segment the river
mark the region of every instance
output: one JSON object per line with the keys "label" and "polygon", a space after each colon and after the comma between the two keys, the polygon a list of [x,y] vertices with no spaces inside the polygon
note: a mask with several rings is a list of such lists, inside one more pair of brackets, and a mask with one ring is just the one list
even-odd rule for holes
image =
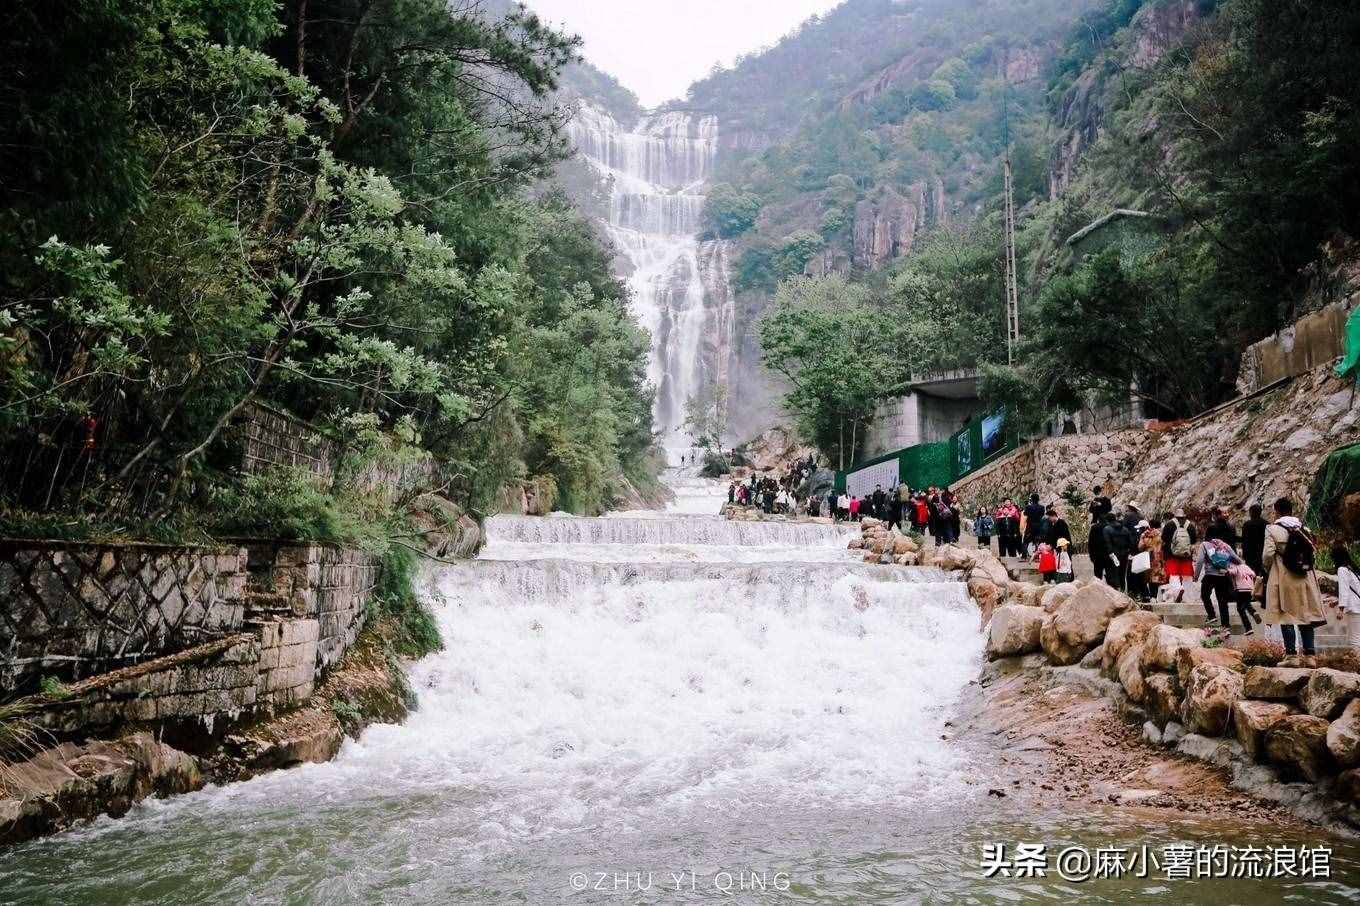
{"label": "river", "polygon": [[[1124,902],[1144,897],[1170,903],[1355,902],[1360,869],[1354,844],[1321,834],[1299,839],[1267,827],[1140,820],[1128,810],[1090,813],[1033,812],[990,796],[987,752],[950,744],[947,723],[979,670],[982,636],[963,586],[937,571],[876,567],[852,560],[840,530],[831,526],[730,523],[714,517],[722,487],[673,470],[678,499],[670,513],[631,513],[596,519],[495,517],[480,559],[428,575],[446,647],[410,669],[421,704],[405,725],[372,726],[334,760],[136,807],[129,815],[21,846],[0,857],[2,903],[688,903]],[[1330,847],[1330,879],[1175,879],[1144,861],[1144,877],[1135,876],[1138,854],[1165,855],[1167,846],[1207,846]],[[1068,846],[1123,851],[1135,870],[1086,882],[1061,880],[1053,861]],[[1046,876],[985,876],[986,847],[1046,844]]]}

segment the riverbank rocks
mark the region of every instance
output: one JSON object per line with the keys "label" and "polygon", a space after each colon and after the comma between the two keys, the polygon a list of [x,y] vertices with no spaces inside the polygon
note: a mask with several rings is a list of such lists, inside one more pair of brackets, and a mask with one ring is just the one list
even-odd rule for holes
{"label": "riverbank rocks", "polygon": [[1303,714],[1295,714],[1284,718],[1275,723],[1266,734],[1265,751],[1270,760],[1313,782],[1320,781],[1329,774],[1332,765],[1331,756],[1326,743],[1329,724],[1325,719]]}
{"label": "riverbank rocks", "polygon": [[1006,596],[1010,602],[1028,606],[1039,606],[1043,587],[1030,583],[1011,580],[1006,583]]}
{"label": "riverbank rocks", "polygon": [[1020,605],[1008,604],[997,608],[992,617],[986,649],[989,659],[1027,654],[1040,650],[1040,632],[1044,614],[1040,608]]}
{"label": "riverbank rocks", "polygon": [[1048,614],[1056,611],[1058,607],[1072,596],[1081,586],[1074,582],[1068,582],[1044,587],[1040,597],[1040,605]]}
{"label": "riverbank rocks", "polygon": [[1126,649],[1132,648],[1140,651],[1146,637],[1153,627],[1161,624],[1161,618],[1150,611],[1136,610],[1118,615],[1111,620],[1106,632],[1102,661],[1104,669],[1108,672],[1114,672],[1116,665]]}
{"label": "riverbank rocks", "polygon": [[917,543],[907,536],[894,533],[892,537],[894,555],[904,555],[910,553],[917,553],[920,549]]}
{"label": "riverbank rocks", "polygon": [[1181,715],[1183,701],[1176,677],[1168,673],[1155,673],[1142,679],[1145,692],[1143,701],[1149,718],[1159,729],[1169,723],[1178,721]]}
{"label": "riverbank rocks", "polygon": [[1320,668],[1313,671],[1300,695],[1301,702],[1306,712],[1314,716],[1331,719],[1341,714],[1348,702],[1360,694],[1360,674],[1347,672],[1326,668]]}
{"label": "riverbank rocks", "polygon": [[967,570],[971,569],[979,562],[981,551],[973,551],[951,544],[946,544],[936,547],[934,557],[935,565],[943,570],[963,569]]}
{"label": "riverbank rocks", "polygon": [[1144,702],[1146,694],[1146,687],[1140,661],[1141,657],[1141,648],[1129,646],[1125,649],[1118,659],[1116,669],[1118,680],[1131,700],[1138,703]]}
{"label": "riverbank rocks", "polygon": [[1331,723],[1326,736],[1326,742],[1328,750],[1339,765],[1346,768],[1353,768],[1360,764],[1360,699],[1349,701],[1340,717]]}
{"label": "riverbank rocks", "polygon": [[1299,712],[1288,704],[1247,699],[1240,699],[1232,706],[1232,721],[1235,735],[1247,755],[1254,760],[1260,760],[1264,753],[1265,734],[1281,719]]}
{"label": "riverbank rocks", "polygon": [[1296,668],[1253,666],[1246,672],[1244,688],[1245,698],[1287,701],[1296,699],[1306,686],[1313,671],[1309,668]]}
{"label": "riverbank rocks", "polygon": [[1246,669],[1240,650],[1224,647],[1213,648],[1195,647],[1187,647],[1178,650],[1176,662],[1176,672],[1182,687],[1188,687],[1191,674],[1195,667],[1206,664],[1229,668],[1239,674],[1244,674]]}
{"label": "riverbank rocks", "polygon": [[1041,630],[1041,644],[1051,663],[1058,665],[1077,664],[1090,649],[1103,640],[1108,625],[1115,616],[1130,610],[1135,606],[1131,599],[1103,583],[1090,583],[1079,588],[1046,617]]}
{"label": "riverbank rocks", "polygon": [[1242,674],[1228,666],[1205,662],[1194,666],[1185,685],[1184,705],[1182,711],[1182,722],[1189,731],[1208,736],[1221,736],[1228,730],[1233,705],[1242,698],[1244,681]]}
{"label": "riverbank rocks", "polygon": [[994,619],[994,611],[1001,599],[1001,591],[996,585],[984,578],[971,578],[967,584],[969,593],[979,608],[980,614],[980,625],[986,625],[989,620]]}
{"label": "riverbank rocks", "polygon": [[1180,629],[1167,625],[1159,625],[1153,627],[1147,635],[1141,650],[1141,664],[1145,673],[1155,670],[1171,671],[1176,669],[1176,660],[1181,648],[1202,646],[1204,635],[1203,630],[1192,628]]}
{"label": "riverbank rocks", "polygon": [[204,784],[196,759],[155,739],[149,732],[138,732],[114,741],[95,741],[80,745],[64,743],[43,751],[29,760],[8,766],[0,791],[0,843],[14,842],[51,833],[103,814],[120,817],[137,802],[150,796],[166,796],[196,790]]}

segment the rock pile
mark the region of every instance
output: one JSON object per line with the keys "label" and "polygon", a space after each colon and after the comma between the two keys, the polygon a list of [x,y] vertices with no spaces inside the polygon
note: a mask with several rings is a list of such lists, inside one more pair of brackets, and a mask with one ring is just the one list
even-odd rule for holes
{"label": "rock pile", "polygon": [[[1205,645],[1207,635],[1200,629],[1178,629],[1101,582],[1088,581],[1056,586],[1006,584],[1004,602],[995,607],[988,628],[986,648],[990,660],[1041,653],[1051,667],[1094,666],[1113,684],[1103,687],[1121,702],[1121,711],[1144,724],[1144,738],[1155,743],[1184,746],[1196,739],[1206,751],[1221,752],[1224,744],[1234,759],[1272,764],[1284,778],[1318,783],[1322,792],[1348,804],[1353,815],[1360,804],[1360,673],[1310,666],[1254,666],[1244,663],[1242,651]],[[985,609],[991,599],[978,598]]]}

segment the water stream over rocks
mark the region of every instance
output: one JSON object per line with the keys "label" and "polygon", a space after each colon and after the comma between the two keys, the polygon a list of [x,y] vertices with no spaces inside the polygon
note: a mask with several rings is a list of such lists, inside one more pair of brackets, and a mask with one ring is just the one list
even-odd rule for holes
{"label": "water stream over rocks", "polygon": [[[19,847],[0,860],[0,903],[544,903],[780,902],[889,904],[919,902],[1123,901],[1142,895],[1174,902],[1276,903],[1288,887],[1240,879],[1195,882],[1129,878],[1070,884],[1056,878],[983,877],[981,852],[988,843],[1138,847],[1176,841],[1298,843],[1268,829],[1140,823],[1128,815],[1030,814],[988,797],[986,753],[952,746],[948,723],[979,670],[982,635],[964,585],[937,571],[892,569],[855,562],[839,529],[830,526],[724,522],[715,517],[721,486],[678,474],[680,512],[594,519],[494,517],[482,557],[428,575],[446,647],[410,670],[421,706],[404,726],[374,726],[333,760],[135,808],[129,816]],[[1357,889],[1336,879],[1291,888],[1309,902],[1353,902]],[[1332,856],[1335,875],[1354,883],[1357,862],[1349,849]]]}

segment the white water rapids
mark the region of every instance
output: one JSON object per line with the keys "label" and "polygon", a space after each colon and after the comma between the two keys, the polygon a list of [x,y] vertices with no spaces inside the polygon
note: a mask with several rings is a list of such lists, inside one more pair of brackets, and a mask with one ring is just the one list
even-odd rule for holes
{"label": "white water rapids", "polygon": [[[1155,881],[1077,885],[981,876],[981,850],[990,840],[1143,844],[1188,835],[1222,841],[1223,827],[1173,829],[1120,816],[1016,815],[984,791],[1011,783],[948,742],[955,701],[978,671],[982,637],[962,584],[941,574],[856,563],[836,527],[725,523],[716,518],[718,484],[674,475],[684,512],[604,518],[491,519],[489,546],[476,561],[436,569],[428,577],[446,648],[410,669],[420,706],[404,725],[371,726],[331,762],[268,774],[247,782],[136,806],[131,813],[0,854],[0,904],[482,903],[905,903],[1124,902],[1171,891]],[[1277,903],[1279,890],[1246,880],[1176,886],[1177,902]],[[1354,888],[1314,884],[1298,895],[1314,903],[1346,902]]]}
{"label": "white water rapids", "polygon": [[[131,815],[34,845],[35,851],[88,866],[125,901],[145,901],[174,884],[179,901],[368,901],[383,897],[424,902],[499,901],[519,889],[528,903],[561,898],[573,869],[751,863],[795,825],[806,834],[834,816],[919,810],[962,796],[964,763],[939,737],[955,696],[976,672],[980,644],[976,612],[960,584],[930,570],[913,574],[856,563],[846,551],[843,529],[818,525],[736,524],[716,518],[719,485],[688,478],[680,483],[684,508],[709,512],[596,519],[493,517],[488,547],[476,561],[436,569],[428,576],[446,648],[410,670],[420,707],[404,725],[372,726],[333,760],[136,808]],[[58,886],[67,902],[81,901],[95,890],[65,879]],[[728,837],[751,821],[764,841]],[[24,882],[39,889],[51,880],[31,875]]]}

